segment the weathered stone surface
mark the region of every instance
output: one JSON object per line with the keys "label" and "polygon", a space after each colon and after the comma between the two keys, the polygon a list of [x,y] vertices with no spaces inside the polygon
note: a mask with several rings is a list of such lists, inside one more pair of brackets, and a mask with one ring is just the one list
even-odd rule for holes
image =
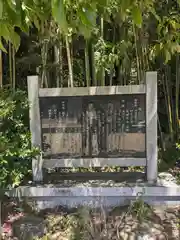
{"label": "weathered stone surface", "polygon": [[119,235],[122,239],[127,240],[128,240],[128,233],[122,230],[123,231],[119,232]]}
{"label": "weathered stone surface", "polygon": [[13,226],[13,236],[18,237],[19,240],[33,240],[34,237],[42,237],[46,232],[46,225],[43,219],[37,217],[31,216],[26,216],[24,217],[23,217],[19,220],[14,222],[12,228]]}
{"label": "weathered stone surface", "polygon": [[160,233],[162,234],[157,235],[157,240],[167,240],[168,238],[166,234]]}
{"label": "weathered stone surface", "polygon": [[131,232],[129,235],[128,240],[136,240],[136,236],[135,232]]}

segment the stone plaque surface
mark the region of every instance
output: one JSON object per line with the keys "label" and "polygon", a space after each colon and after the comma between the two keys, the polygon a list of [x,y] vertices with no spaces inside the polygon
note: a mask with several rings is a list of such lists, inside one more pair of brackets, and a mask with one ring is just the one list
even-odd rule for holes
{"label": "stone plaque surface", "polygon": [[145,94],[129,94],[127,95],[111,95],[89,96],[56,97],[40,97],[40,110],[41,120],[43,149],[45,158],[109,158],[132,157],[142,158],[146,157],[146,144],[145,142],[146,126],[145,112],[146,100]]}

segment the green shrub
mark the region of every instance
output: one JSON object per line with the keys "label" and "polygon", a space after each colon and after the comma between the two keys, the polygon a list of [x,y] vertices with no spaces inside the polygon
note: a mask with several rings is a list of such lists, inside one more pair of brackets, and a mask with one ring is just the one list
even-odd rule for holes
{"label": "green shrub", "polygon": [[25,92],[18,90],[14,91],[6,88],[0,89],[0,187],[7,187],[9,188],[17,186],[20,184],[24,177],[26,177],[30,174],[31,170],[31,161],[32,157],[38,154],[38,149],[31,149],[31,144],[29,127],[28,106],[28,100]]}
{"label": "green shrub", "polygon": [[176,165],[180,165],[180,144],[178,143],[174,144],[172,144],[164,151],[161,150],[163,149],[159,149],[159,154],[158,158],[159,160],[159,171],[167,171],[172,168],[176,167]]}

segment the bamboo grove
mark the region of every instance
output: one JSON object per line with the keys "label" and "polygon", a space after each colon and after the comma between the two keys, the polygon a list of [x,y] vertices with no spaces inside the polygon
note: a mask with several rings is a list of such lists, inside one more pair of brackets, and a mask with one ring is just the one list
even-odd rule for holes
{"label": "bamboo grove", "polygon": [[0,48],[3,52],[4,72],[3,82],[0,85],[6,84],[10,84],[12,88],[25,86],[25,79],[28,74],[38,74],[41,78],[41,87],[63,87],[109,85],[115,85],[138,84],[143,82],[144,78],[144,73],[149,70],[158,71],[159,87],[159,132],[161,147],[164,148],[162,132],[167,132],[171,142],[179,142],[180,122],[179,112],[180,106],[179,102],[180,76],[180,61],[179,57],[180,47],[180,15],[179,0],[76,0],[0,0]]}

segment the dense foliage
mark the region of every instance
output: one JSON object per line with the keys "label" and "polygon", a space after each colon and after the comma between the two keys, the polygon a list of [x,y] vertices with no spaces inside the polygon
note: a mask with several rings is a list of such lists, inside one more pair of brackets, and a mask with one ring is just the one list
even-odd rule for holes
{"label": "dense foliage", "polygon": [[27,177],[31,168],[31,158],[39,152],[35,149],[31,149],[30,133],[28,126],[29,119],[28,118],[28,101],[25,93],[19,90],[15,92],[11,90],[5,89],[0,90],[0,187],[13,187],[19,184],[24,176]]}

